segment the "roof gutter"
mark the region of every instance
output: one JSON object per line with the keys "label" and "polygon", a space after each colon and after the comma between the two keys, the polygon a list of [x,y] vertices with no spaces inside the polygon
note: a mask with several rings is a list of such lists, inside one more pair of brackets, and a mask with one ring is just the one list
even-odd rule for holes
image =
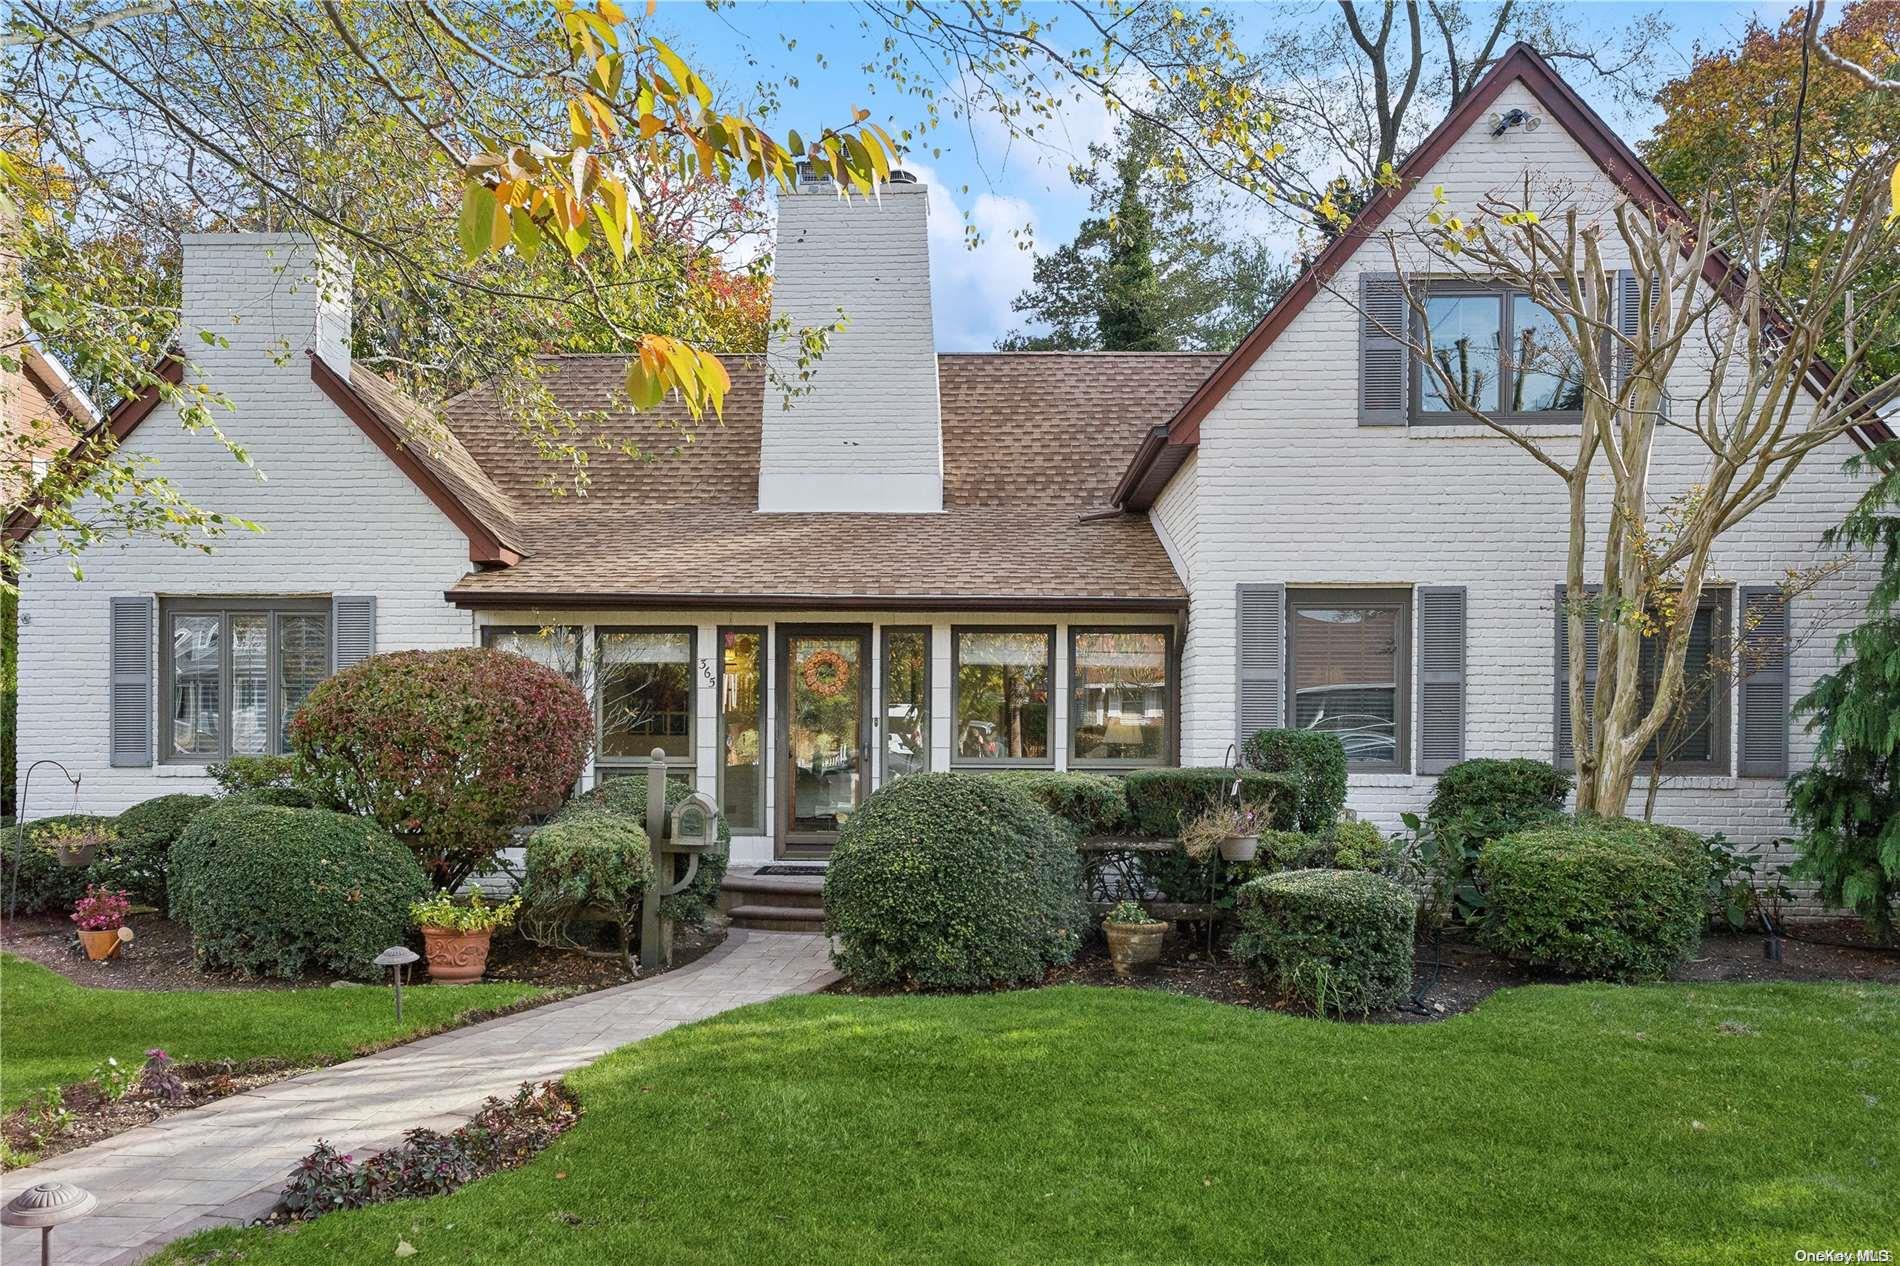
{"label": "roof gutter", "polygon": [[637,593],[534,591],[487,592],[479,588],[445,590],[444,599],[457,608],[476,610],[536,608],[673,610],[682,609],[773,610],[842,610],[1031,612],[1139,612],[1172,613],[1186,611],[1190,602],[1185,595],[1136,597],[961,595]]}

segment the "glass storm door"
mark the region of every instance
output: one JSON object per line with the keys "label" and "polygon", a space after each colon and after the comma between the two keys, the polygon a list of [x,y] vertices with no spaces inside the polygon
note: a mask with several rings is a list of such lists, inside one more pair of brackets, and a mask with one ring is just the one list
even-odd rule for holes
{"label": "glass storm door", "polygon": [[850,626],[782,630],[779,647],[779,846],[780,854],[822,853],[834,844],[841,827],[869,791],[870,763],[867,669],[869,658],[868,628]]}

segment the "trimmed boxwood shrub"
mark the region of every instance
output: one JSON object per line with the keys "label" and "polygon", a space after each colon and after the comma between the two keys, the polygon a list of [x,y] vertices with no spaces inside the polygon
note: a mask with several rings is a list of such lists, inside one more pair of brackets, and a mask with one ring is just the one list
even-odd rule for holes
{"label": "trimmed boxwood shrub", "polygon": [[[1130,822],[1135,833],[1154,836],[1178,836],[1184,821],[1197,816],[1219,801],[1233,781],[1233,771],[1217,767],[1193,768],[1154,768],[1131,771],[1123,780]],[[1292,774],[1244,771],[1241,775],[1241,797],[1246,803],[1269,806],[1271,824],[1276,829],[1293,829],[1297,824],[1299,783]]]}
{"label": "trimmed boxwood shrub", "polygon": [[1251,769],[1293,775],[1298,787],[1297,828],[1311,834],[1326,834],[1338,819],[1347,799],[1347,755],[1338,734],[1310,729],[1265,729],[1255,732],[1244,744],[1243,758]]}
{"label": "trimmed boxwood shrub", "polygon": [[0,837],[0,913],[66,913],[84,893],[92,867],[62,867],[54,850],[34,841],[55,825],[78,826],[109,825],[115,820],[105,815],[67,814],[34,820],[22,829],[9,826]]}
{"label": "trimmed boxwood shrub", "polygon": [[1397,866],[1399,853],[1397,844],[1374,824],[1365,820],[1339,821],[1334,828],[1332,865],[1340,869],[1366,871],[1389,875]]}
{"label": "trimmed boxwood shrub", "polygon": [[238,755],[207,766],[207,772],[226,795],[268,788],[285,788],[294,786],[298,780],[299,766],[295,755]]}
{"label": "trimmed boxwood shrub", "polygon": [[1561,821],[1528,829],[1488,843],[1480,855],[1477,871],[1490,903],[1479,936],[1488,948],[1575,976],[1616,980],[1659,979],[1697,949],[1704,920],[1708,854],[1699,837],[1688,831],[1630,820],[1592,818]]}
{"label": "trimmed boxwood shrub", "polygon": [[233,793],[223,798],[225,802],[272,806],[286,808],[336,808],[333,804],[321,803],[311,791],[303,787],[286,785],[261,785],[242,791]]}
{"label": "trimmed boxwood shrub", "polygon": [[580,773],[594,736],[594,718],[584,693],[562,674],[517,655],[491,649],[461,648],[375,655],[319,683],[292,720],[289,735],[301,765],[302,780],[313,792],[379,822],[414,850],[438,887],[453,890],[469,875],[490,870],[513,829],[533,813],[558,807]]}
{"label": "trimmed boxwood shrub", "polygon": [[1442,842],[1449,840],[1478,849],[1490,841],[1562,815],[1564,801],[1571,790],[1572,776],[1543,761],[1527,758],[1502,759],[1480,758],[1454,764],[1439,776],[1427,814],[1435,836]]}
{"label": "trimmed boxwood shrub", "polygon": [[1258,973],[1266,984],[1318,1014],[1363,1014],[1395,1005],[1407,996],[1412,982],[1416,902],[1412,894],[1391,879],[1360,871],[1309,869],[1264,876],[1241,887],[1237,904],[1241,932],[1234,942],[1234,957]]}
{"label": "trimmed boxwood shrub", "polygon": [[1063,825],[1023,792],[1000,781],[951,773],[919,773],[880,787],[844,825],[825,876],[826,932],[837,939],[833,957],[840,969],[860,984],[931,988],[968,988],[1040,978],[1049,966],[1071,961],[1089,924],[1081,892],[1080,860]]}
{"label": "trimmed boxwood shrub", "polygon": [[1032,770],[1001,770],[972,776],[992,778],[1021,790],[1069,827],[1078,838],[1116,833],[1127,825],[1127,804],[1122,783],[1114,777],[1093,773]]}
{"label": "trimmed boxwood shrub", "polygon": [[526,845],[520,925],[525,935],[540,944],[561,947],[587,944],[576,931],[581,924],[608,919],[632,942],[639,919],[639,902],[654,878],[649,838],[637,819],[596,802],[578,801],[531,833]]}
{"label": "trimmed boxwood shrub", "polygon": [[[692,883],[684,891],[661,899],[662,917],[686,924],[703,925],[717,906],[718,890],[730,864],[731,831],[723,814],[718,815],[716,827],[717,847],[703,855]],[[611,812],[630,817],[644,832],[647,778],[643,775],[608,778],[589,793],[572,799],[562,811],[562,816],[590,810]],[[691,784],[670,779],[665,786],[668,812],[693,793]]]}
{"label": "trimmed boxwood shrub", "polygon": [[382,976],[372,958],[409,935],[409,905],[430,891],[428,879],[410,851],[370,820],[321,809],[291,809],[227,799],[196,815],[173,847],[170,881],[171,916],[190,927],[197,956],[203,966],[245,974],[293,978],[314,970],[371,981]]}
{"label": "trimmed boxwood shrub", "polygon": [[213,796],[179,793],[149,799],[126,810],[116,819],[117,842],[89,868],[88,882],[128,892],[137,901],[165,908],[170,849],[196,815],[218,802]]}

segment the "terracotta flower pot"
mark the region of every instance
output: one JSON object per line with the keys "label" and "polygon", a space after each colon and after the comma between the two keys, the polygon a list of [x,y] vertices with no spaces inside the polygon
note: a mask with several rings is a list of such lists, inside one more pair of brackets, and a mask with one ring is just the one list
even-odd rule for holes
{"label": "terracotta flower pot", "polygon": [[484,971],[492,937],[492,929],[466,933],[444,928],[422,927],[431,981],[440,984],[467,984],[479,981]]}
{"label": "terracotta flower pot", "polygon": [[1254,859],[1259,842],[1257,835],[1227,837],[1221,840],[1218,847],[1222,859],[1229,862],[1247,862]]}
{"label": "terracotta flower pot", "polygon": [[120,929],[94,930],[80,929],[78,933],[90,961],[102,961],[118,955],[122,942]]}
{"label": "terracotta flower pot", "polygon": [[1138,924],[1118,923],[1105,923],[1104,928],[1114,969],[1120,975],[1131,975],[1137,968],[1153,964],[1159,960],[1168,923],[1158,921]]}

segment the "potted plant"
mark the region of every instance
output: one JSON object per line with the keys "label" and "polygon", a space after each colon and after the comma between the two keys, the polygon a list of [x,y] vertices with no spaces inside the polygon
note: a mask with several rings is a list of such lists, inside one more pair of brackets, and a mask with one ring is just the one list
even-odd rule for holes
{"label": "potted plant", "polygon": [[464,984],[478,982],[484,971],[494,930],[512,926],[522,905],[518,895],[499,905],[489,905],[478,891],[463,902],[446,891],[439,891],[427,899],[413,903],[410,912],[414,923],[423,933],[431,980],[443,984]]}
{"label": "potted plant", "polygon": [[55,823],[44,828],[34,834],[34,842],[55,850],[61,867],[85,867],[91,865],[102,848],[116,841],[116,832],[110,824],[101,823]]}
{"label": "potted plant", "polygon": [[1153,920],[1145,908],[1135,901],[1124,899],[1108,911],[1103,925],[1114,969],[1118,975],[1130,975],[1136,968],[1158,962],[1168,923]]}
{"label": "potted plant", "polygon": [[1227,862],[1245,862],[1253,860],[1256,853],[1263,814],[1251,805],[1234,805],[1222,803],[1208,809],[1183,827],[1182,842],[1184,850],[1195,860],[1204,860],[1215,851]]}
{"label": "potted plant", "polygon": [[90,961],[103,961],[116,955],[124,941],[131,939],[130,931],[124,924],[130,909],[128,893],[88,885],[85,894],[76,904],[71,918],[78,926],[78,934]]}

